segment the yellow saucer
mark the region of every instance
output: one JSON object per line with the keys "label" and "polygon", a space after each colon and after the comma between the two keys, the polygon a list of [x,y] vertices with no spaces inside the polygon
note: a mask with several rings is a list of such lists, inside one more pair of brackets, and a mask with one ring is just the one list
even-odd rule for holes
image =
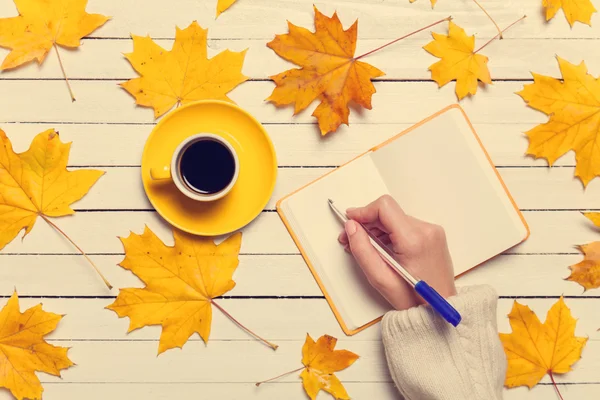
{"label": "yellow saucer", "polygon": [[[245,111],[233,104],[215,100],[206,100],[185,105],[175,110],[166,116],[155,126],[146,143],[142,158],[141,171],[144,188],[150,201],[159,214],[172,225],[179,229],[192,234],[207,236],[214,236],[229,233],[239,229],[253,220],[265,207],[273,192],[277,173],[277,162],[274,148],[270,139],[261,124]],[[238,179],[231,191],[222,199],[211,202],[201,202],[190,199],[180,192],[172,181],[153,181],[150,176],[150,169],[170,165],[174,151],[183,140],[198,133],[211,133],[221,136],[230,142],[238,155],[240,166],[240,171]]]}

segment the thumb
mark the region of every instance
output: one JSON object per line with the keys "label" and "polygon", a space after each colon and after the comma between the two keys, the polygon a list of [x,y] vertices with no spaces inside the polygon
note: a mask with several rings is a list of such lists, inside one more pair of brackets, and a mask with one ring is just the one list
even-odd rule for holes
{"label": "thumb", "polygon": [[379,254],[370,242],[367,232],[356,221],[350,220],[345,223],[345,229],[348,237],[349,245],[351,252],[370,282],[373,284],[384,282],[386,277],[391,272]]}

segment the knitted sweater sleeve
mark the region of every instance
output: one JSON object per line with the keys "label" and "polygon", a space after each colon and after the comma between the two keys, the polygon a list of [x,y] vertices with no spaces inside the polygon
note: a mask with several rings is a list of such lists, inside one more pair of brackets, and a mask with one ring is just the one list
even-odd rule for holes
{"label": "knitted sweater sleeve", "polygon": [[500,400],[506,371],[506,358],[498,335],[496,319],[497,295],[492,287],[485,285],[460,288],[457,295],[447,299],[461,313],[462,321],[456,329],[446,322],[427,306],[421,306],[402,311],[391,311],[385,315],[382,325],[383,342],[390,372],[397,387],[405,400]]}

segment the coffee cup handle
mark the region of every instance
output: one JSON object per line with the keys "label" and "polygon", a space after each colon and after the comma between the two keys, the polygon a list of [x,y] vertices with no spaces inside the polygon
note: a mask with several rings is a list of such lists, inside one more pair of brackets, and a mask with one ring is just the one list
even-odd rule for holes
{"label": "coffee cup handle", "polygon": [[162,166],[164,167],[156,168],[151,168],[150,171],[150,175],[153,181],[154,180],[168,180],[172,179],[172,177],[171,170],[169,166]]}

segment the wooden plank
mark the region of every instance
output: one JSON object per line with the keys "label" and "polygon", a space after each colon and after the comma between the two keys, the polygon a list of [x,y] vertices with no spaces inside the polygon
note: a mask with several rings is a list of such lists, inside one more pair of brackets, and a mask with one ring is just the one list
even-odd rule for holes
{"label": "wooden plank", "polygon": [[[26,150],[34,136],[40,132],[52,128],[59,131],[63,141],[74,141],[70,158],[71,166],[139,166],[145,141],[153,127],[153,123],[149,121],[145,124],[130,124],[124,123],[87,125],[83,123],[70,124],[60,123],[6,123],[0,124],[10,138],[17,152]],[[315,124],[270,124],[265,126],[275,146],[279,165],[284,166],[335,166],[343,164],[363,152],[410,127],[412,125],[399,123],[375,124],[355,124],[350,127],[342,126],[335,134],[322,138]],[[527,139],[523,133],[535,125],[531,124],[497,123],[499,124],[475,124],[474,127],[495,164],[499,166],[547,166],[546,162],[541,159],[535,160],[524,155],[527,148]],[[574,156],[571,152],[556,161],[555,166],[575,166]]]}
{"label": "wooden plank", "polygon": [[[307,396],[303,390],[300,382],[276,382],[256,388],[252,382],[240,383],[192,383],[186,384],[166,383],[75,383],[45,382],[45,375],[39,374],[44,384],[44,400],[62,400],[66,398],[94,400],[104,400],[108,398],[119,398],[126,395],[130,398],[151,400],[171,398],[184,399],[196,399],[199,393],[204,396],[221,400],[260,399],[273,399],[306,400]],[[363,399],[372,398],[384,400],[398,398],[398,394],[393,384],[388,382],[369,383],[344,381],[343,383],[349,394],[355,399]],[[549,399],[556,395],[553,387],[547,384],[535,386],[532,390],[524,387],[504,391],[504,400],[512,400]],[[559,385],[561,392],[565,398],[584,399],[590,399],[600,397],[600,384],[569,385]],[[5,392],[1,392],[0,397],[3,400],[13,399]],[[328,398],[326,394],[320,394],[316,399],[324,400]]]}
{"label": "wooden plank", "polygon": [[[44,400],[51,400],[77,399],[84,398],[88,400],[104,400],[108,398],[118,399],[125,397],[133,399],[183,399],[212,398],[222,400],[257,399],[275,399],[304,400],[308,398],[299,380],[295,382],[276,382],[256,388],[254,382],[234,383],[110,383],[73,383],[45,382],[45,375],[39,374],[44,384]],[[397,391],[392,383],[386,382],[369,383],[355,382],[343,382],[344,386],[353,399],[363,399],[369,396],[382,400],[389,399],[397,399]],[[582,390],[578,391],[572,389],[565,393],[593,393],[581,385]],[[10,396],[0,391],[0,400],[13,400]],[[317,400],[326,400],[329,395],[319,394]],[[536,393],[551,393],[550,391],[542,389],[536,389]],[[506,397],[510,400],[523,398],[523,397]]]}
{"label": "wooden plank", "polygon": [[[113,81],[74,81],[72,86],[79,99],[73,103],[67,94],[64,81],[12,81],[2,80],[0,84],[0,92],[12,95],[0,97],[0,122],[90,122],[153,123],[153,111],[149,108],[136,107],[133,98]],[[456,101],[453,83],[439,89],[434,82],[376,82],[377,93],[373,97],[373,109],[350,113],[350,126],[360,123],[415,123]],[[532,124],[543,122],[547,119],[543,114],[528,108],[515,92],[522,89],[523,82],[497,82],[487,88],[480,89],[476,95],[477,101],[473,97],[460,102],[474,123],[505,123],[508,119],[512,123]],[[310,114],[317,103],[293,118],[293,107],[278,108],[264,101],[270,94],[274,86],[272,82],[254,81],[244,83],[231,92],[231,98],[263,123],[314,123],[315,119]]]}
{"label": "wooden plank", "polygon": [[[340,328],[325,299],[218,299],[218,304],[258,334],[283,346],[289,341],[303,341],[306,331],[316,336],[326,333],[347,342],[366,341],[380,341],[380,327],[368,329],[354,336],[346,337]],[[113,299],[74,298],[48,298],[38,299],[24,298],[20,300],[22,310],[42,302],[48,311],[66,315],[58,329],[50,335],[48,339],[64,341],[72,340],[83,341],[118,341],[132,343],[138,341],[150,341],[157,345],[161,330],[160,326],[146,327],[127,334],[129,322],[127,318],[119,319],[115,313],[103,308],[113,302]],[[600,303],[600,299],[570,298],[565,300],[577,322],[576,335],[587,336],[600,347],[600,317],[595,311]],[[218,310],[214,309],[209,348],[213,343],[224,342],[247,342],[249,347],[253,340],[247,333],[234,324]],[[547,311],[557,300],[556,298],[516,299],[519,303],[528,305],[544,321]],[[497,318],[499,332],[511,332],[507,316],[513,305],[514,299],[500,299],[498,303]],[[192,335],[190,342],[202,341],[198,335]],[[0,304],[4,304],[7,300],[3,299]],[[258,342],[257,347],[262,347]]]}
{"label": "wooden plank", "polygon": [[[576,41],[569,39],[522,39],[509,37],[504,40],[489,46],[482,52],[490,59],[489,66],[492,79],[533,79],[529,71],[554,76],[560,76],[555,56],[557,55],[577,64],[583,59],[593,75],[600,75],[600,57],[597,53],[587,51],[591,47],[598,46],[598,39]],[[103,40],[84,39],[80,50],[60,52],[70,80],[93,79],[104,79],[123,80],[133,78],[137,75],[122,55],[133,50],[132,41],[111,39]],[[417,79],[431,80],[431,74],[427,69],[437,59],[421,48],[431,40],[429,33],[423,33],[415,38],[409,38],[388,49],[375,53],[364,59],[387,74],[377,80]],[[248,50],[242,73],[253,79],[265,79],[295,66],[279,57],[266,46],[267,40],[261,39],[251,40],[208,40],[209,58],[226,49],[234,51]],[[1,73],[0,79],[63,79],[57,57],[51,54],[40,67],[35,63]],[[379,39],[360,39],[357,44],[356,54],[362,54],[386,44],[389,40]],[[157,39],[156,43],[168,50],[172,49],[173,40]],[[0,58],[4,58],[8,50],[1,49]],[[484,39],[478,37],[477,43],[483,43]],[[443,32],[446,28],[441,29],[437,32]]]}
{"label": "wooden plank", "polygon": [[[123,248],[117,236],[128,236],[131,230],[141,234],[146,224],[159,235],[165,243],[169,244],[173,243],[171,227],[154,212],[98,212],[80,213],[75,216],[61,218],[55,221],[58,226],[68,234],[88,253],[115,253],[122,252]],[[276,213],[264,213],[244,229],[244,237],[242,247],[242,252],[249,253],[296,253],[297,249],[281,221]],[[70,244],[43,221],[39,221],[29,235],[23,241],[16,239],[4,248],[3,253],[70,253],[74,251]]]}
{"label": "wooden plank", "polygon": [[[78,366],[64,371],[61,377],[44,377],[49,381],[78,382],[171,382],[184,383],[207,382],[254,382],[275,376],[300,365],[300,350],[304,340],[287,342],[275,351],[255,342],[212,342],[207,346],[200,342],[189,342],[182,351],[171,351],[156,357],[157,342],[90,342],[70,341],[70,356]],[[353,341],[339,340],[337,347],[355,352],[362,357],[351,367],[336,374],[341,381],[372,382],[391,381],[383,354],[381,343],[374,341]],[[585,357],[586,352],[569,374],[556,376],[557,382],[595,382],[600,362],[597,357]],[[597,353],[600,349],[600,342],[592,341],[587,346],[587,354]],[[282,382],[297,382],[297,376],[281,377]],[[550,381],[547,376],[541,380],[545,383]],[[115,362],[115,354],[119,355],[118,362]],[[55,344],[65,344],[61,342],[51,342]]]}
{"label": "wooden plank", "polygon": [[[600,198],[600,181],[591,183],[585,191],[579,181],[574,176],[574,167],[549,169],[543,168],[505,168],[498,170],[520,209],[592,209],[600,207],[597,199]],[[73,207],[77,209],[144,210],[154,209],[147,198],[140,179],[140,168],[110,168],[86,196]],[[274,210],[279,199],[331,171],[333,168],[280,168],[274,193],[266,207],[267,210]]]}
{"label": "wooden plank", "polygon": [[[302,330],[298,335],[302,340],[284,342],[276,352],[257,342],[240,341],[224,342],[212,342],[207,346],[202,342],[195,341],[187,343],[183,351],[174,350],[157,357],[158,342],[152,341],[139,342],[103,341],[86,342],[70,341],[71,349],[68,354],[78,366],[62,372],[62,382],[175,382],[182,383],[205,382],[254,382],[277,375],[290,369],[299,368],[301,359],[300,352],[306,333]],[[362,356],[352,367],[342,372],[337,376],[342,380],[374,382],[390,380],[380,343],[371,341],[339,341],[338,347],[353,351]],[[589,377],[583,366],[576,374]],[[295,381],[297,377],[282,378],[283,382]],[[61,378],[45,377],[49,381],[60,381]],[[64,345],[63,342],[49,341],[53,344]],[[118,362],[115,362],[115,354],[119,354]],[[578,378],[570,378],[576,382]]]}
{"label": "wooden plank", "polygon": [[[40,255],[36,256],[8,255],[0,254],[0,293],[9,293],[16,287],[20,295],[39,296],[104,296],[117,293],[107,291],[91,269],[77,255],[51,256]],[[226,295],[239,296],[323,296],[300,255],[280,256],[241,255],[240,264],[234,276],[236,287]],[[124,255],[111,255],[109,256],[92,256],[93,260],[102,268],[116,288],[140,286],[141,282],[132,274],[115,266],[124,259]],[[268,282],[277,282],[277,284],[268,284]]]}
{"label": "wooden plank", "polygon": [[[597,289],[583,292],[580,285],[563,279],[569,275],[568,267],[584,259],[580,254],[571,255],[500,255],[458,279],[457,284],[461,286],[480,284],[492,284],[500,296],[553,296],[560,294],[567,296],[597,297],[600,293]],[[79,255],[8,255],[0,252],[0,293],[9,294],[16,287],[21,296],[105,296],[116,292],[109,292],[86,262]],[[226,295],[235,296],[323,296],[300,254],[292,255],[241,255],[239,267],[234,276],[236,287]],[[124,259],[122,254],[115,255],[95,255],[91,257],[104,272],[116,288],[139,286],[141,282],[132,274],[115,266]]]}
{"label": "wooden plank", "polygon": [[[74,216],[55,219],[55,223],[75,240],[88,253],[119,253],[123,250],[117,236],[127,236],[131,230],[141,234],[146,224],[152,229],[167,243],[172,242],[171,230],[163,220],[155,212],[80,212]],[[576,253],[575,245],[582,244],[598,240],[598,232],[588,220],[576,211],[553,212],[549,211],[525,211],[524,215],[531,229],[531,237],[524,243],[509,250],[509,253]],[[297,249],[277,214],[273,212],[265,212],[243,230],[242,253],[266,253],[270,254],[297,253]],[[3,253],[44,253],[57,254],[74,252],[72,246],[46,223],[39,221],[25,240],[15,239],[4,248]]]}
{"label": "wooden plank", "polygon": [[[358,16],[360,37],[392,39],[413,31],[445,17],[452,16],[457,24],[467,27],[469,33],[490,37],[498,32],[489,20],[473,2],[441,2],[432,10],[429,2],[421,1],[411,4],[406,0],[349,2],[342,0],[315,1],[311,0],[280,0],[276,2],[266,0],[240,1],[215,21],[216,1],[178,0],[176,8],[170,3],[153,2],[151,6],[134,2],[121,2],[117,0],[90,0],[86,10],[112,16],[112,20],[93,33],[93,37],[115,37],[126,38],[132,32],[138,35],[150,34],[155,37],[174,37],[174,25],[185,27],[195,18],[201,25],[210,29],[210,36],[214,38],[253,38],[270,39],[277,33],[286,32],[286,20],[302,26],[312,27],[314,19],[313,3],[323,12],[329,15],[336,10],[347,28]],[[600,38],[600,30],[596,23],[597,15],[592,17],[592,27],[578,23],[571,29],[560,11],[550,23],[545,22],[540,2],[536,0],[486,0],[484,5],[500,26],[505,27],[523,15],[528,15],[527,20],[507,32],[506,37],[539,38]],[[4,17],[17,15],[13,2],[3,2],[0,6],[0,15]]]}
{"label": "wooden plank", "polygon": [[597,297],[600,293],[597,289],[584,292],[582,287],[576,283],[564,280],[570,275],[569,266],[579,262],[583,259],[583,255],[499,255],[457,279],[457,286],[463,286],[481,284],[489,284],[493,286],[500,296],[555,296],[559,294],[566,296],[593,296]]}

